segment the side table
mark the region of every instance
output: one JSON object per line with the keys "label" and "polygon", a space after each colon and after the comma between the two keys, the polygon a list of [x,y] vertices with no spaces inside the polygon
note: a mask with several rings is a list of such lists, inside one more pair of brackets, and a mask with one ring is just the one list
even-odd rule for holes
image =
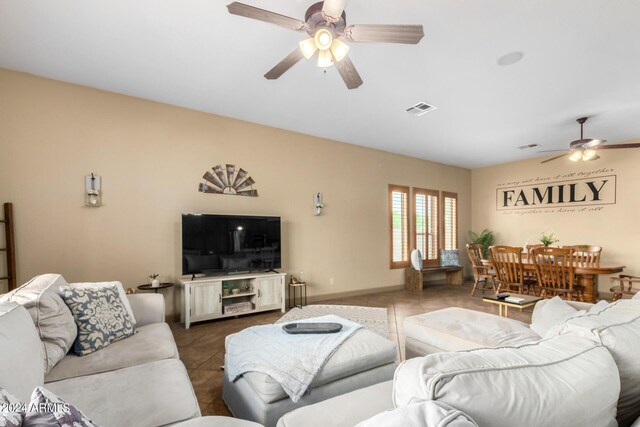
{"label": "side table", "polygon": [[[307,287],[305,282],[298,283],[288,283],[289,291],[289,301],[288,308],[290,309],[295,307],[302,308],[303,305],[307,305]],[[297,289],[300,289],[300,304],[296,304],[296,299],[297,301],[296,295]],[[291,304],[292,296],[293,298],[293,304]],[[303,300],[303,291],[304,293],[304,303]]]}
{"label": "side table", "polygon": [[175,285],[173,284],[175,283],[160,283],[160,285],[156,287],[154,287],[150,284],[144,284],[136,287],[138,288],[136,289],[143,290],[152,290],[156,293],[158,293],[158,290],[163,289],[169,288]]}

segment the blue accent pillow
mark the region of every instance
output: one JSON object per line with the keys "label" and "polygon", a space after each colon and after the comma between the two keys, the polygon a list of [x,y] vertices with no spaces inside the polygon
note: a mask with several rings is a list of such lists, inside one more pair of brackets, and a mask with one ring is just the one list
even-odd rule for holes
{"label": "blue accent pillow", "polygon": [[440,251],[440,266],[443,267],[454,267],[452,266],[458,267],[460,266],[459,261],[459,249],[450,250],[446,250],[442,249]]}
{"label": "blue accent pillow", "polygon": [[81,356],[91,353],[107,346],[112,343],[128,337],[135,333],[135,326],[120,297],[116,285],[98,288],[68,287],[61,287],[62,295],[73,316],[78,329],[78,334],[73,348],[75,353]]}

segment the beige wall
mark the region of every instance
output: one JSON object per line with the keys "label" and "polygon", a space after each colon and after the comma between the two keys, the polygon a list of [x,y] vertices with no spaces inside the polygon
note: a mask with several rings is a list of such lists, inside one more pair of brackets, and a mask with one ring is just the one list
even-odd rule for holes
{"label": "beige wall", "polygon": [[[539,163],[543,158],[472,170],[472,228],[477,231],[488,228],[495,232],[497,244],[523,246],[526,242],[535,243],[542,232],[554,231],[561,245],[580,244],[590,244],[602,246],[602,264],[627,265],[626,273],[640,274],[640,260],[637,249],[640,233],[638,218],[640,211],[640,168],[640,149],[602,151],[598,161],[573,163],[565,158],[543,164]],[[578,209],[573,212],[560,212],[556,209],[541,209],[523,214],[501,212],[496,209],[496,186],[506,183],[539,178],[543,184],[546,178],[568,180],[585,176],[590,172],[595,172],[592,176],[617,175],[617,204],[603,206],[599,209]],[[601,276],[599,283],[599,290],[608,292],[610,286],[608,278]]]}
{"label": "beige wall", "polygon": [[[309,296],[387,287],[404,283],[403,271],[388,269],[387,184],[391,183],[459,192],[459,237],[462,245],[470,225],[471,171],[188,110],[0,69],[0,202],[12,201],[15,208],[19,282],[44,272],[61,272],[68,281],[120,280],[129,288],[146,282],[147,274],[158,271],[164,280],[175,280],[180,274],[180,214],[186,212],[280,215],[283,219],[283,271],[304,273],[311,284]],[[260,197],[253,198],[203,194],[196,190],[204,172],[214,165],[232,163],[247,170],[256,181]],[[92,171],[103,178],[103,208],[83,208],[84,176]],[[313,216],[312,194],[323,192],[325,208],[321,217]],[[176,299],[168,295],[170,310],[175,312]]]}

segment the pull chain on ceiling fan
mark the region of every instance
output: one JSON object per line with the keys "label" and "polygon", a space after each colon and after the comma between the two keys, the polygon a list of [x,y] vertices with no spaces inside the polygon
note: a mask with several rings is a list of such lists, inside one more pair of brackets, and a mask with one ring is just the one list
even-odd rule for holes
{"label": "pull chain on ceiling fan", "polygon": [[[588,118],[589,117],[581,117],[576,120],[580,125],[580,139],[573,141],[569,144],[569,151],[562,154],[543,161],[540,163],[546,163],[560,158],[569,155],[568,159],[575,162],[582,161],[592,161],[600,158],[596,150],[631,148],[640,148],[640,143],[617,144],[605,145],[607,141],[603,139],[596,139],[584,138],[583,127]],[[546,150],[544,151],[538,151],[540,153],[566,151],[568,150]]]}
{"label": "pull chain on ceiling fan", "polygon": [[229,13],[278,25],[291,30],[307,33],[309,37],[301,41],[296,49],[264,75],[269,80],[278,78],[303,58],[310,59],[317,53],[317,63],[319,67],[325,68],[335,65],[348,89],[354,89],[360,86],[363,82],[358,72],[348,56],[350,48],[343,40],[355,42],[371,42],[416,44],[424,37],[423,25],[386,25],[370,24],[346,25],[346,15],[344,9],[348,0],[326,0],[314,4],[306,10],[304,22],[293,18],[262,9],[236,2],[227,5]]}

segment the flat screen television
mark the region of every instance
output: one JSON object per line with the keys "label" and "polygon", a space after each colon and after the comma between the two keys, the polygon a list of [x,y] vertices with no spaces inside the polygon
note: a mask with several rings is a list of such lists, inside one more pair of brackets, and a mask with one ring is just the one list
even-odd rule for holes
{"label": "flat screen television", "polygon": [[183,275],[203,274],[208,275],[230,273],[265,271],[281,268],[281,217],[198,214],[182,214],[182,267]]}

